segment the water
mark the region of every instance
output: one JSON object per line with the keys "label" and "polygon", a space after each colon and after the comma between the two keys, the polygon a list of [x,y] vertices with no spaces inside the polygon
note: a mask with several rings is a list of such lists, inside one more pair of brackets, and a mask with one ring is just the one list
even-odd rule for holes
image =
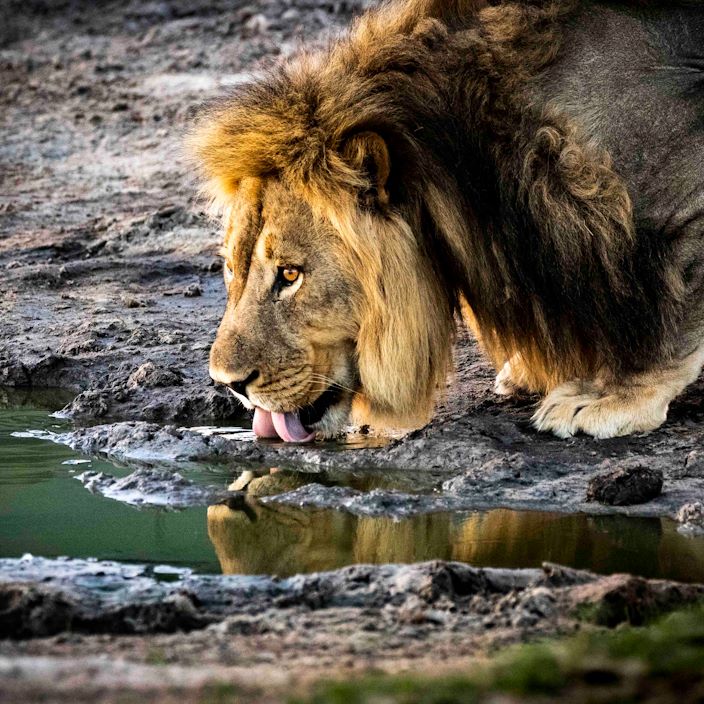
{"label": "water", "polygon": [[185,565],[204,572],[218,572],[218,563],[208,536],[204,508],[187,509],[179,512],[140,510],[89,493],[74,476],[87,469],[123,476],[131,471],[94,458],[80,465],[64,464],[68,461],[86,458],[66,447],[43,440],[12,437],[11,433],[37,429],[58,431],[68,429],[69,423],[49,417],[49,412],[61,406],[55,395],[45,394],[41,396],[11,394],[0,407],[0,557],[15,557],[28,553],[48,557],[68,556]]}
{"label": "water", "polygon": [[[0,392],[0,557],[16,557],[26,553],[49,557],[88,557],[187,567],[203,573],[275,574],[282,576],[303,572],[332,569],[354,563],[409,562],[432,559],[458,560],[478,566],[533,567],[549,561],[603,573],[622,572],[687,581],[704,581],[704,538],[690,538],[677,533],[675,524],[670,520],[576,515],[498,510],[476,513],[436,513],[399,521],[382,518],[361,518],[330,510],[304,510],[258,503],[255,498],[232,509],[226,503],[175,511],[133,507],[89,493],[74,476],[87,469],[123,476],[132,470],[99,459],[85,457],[61,445],[31,437],[14,437],[12,433],[34,430],[62,431],[69,423],[50,417],[50,411],[63,405],[61,393],[28,394]],[[252,496],[281,492],[307,481],[320,481],[320,476],[264,470],[248,485]],[[226,486],[241,473],[237,468],[205,467],[178,468],[190,479]],[[402,477],[340,476],[326,483],[343,483],[362,489],[403,485]]]}

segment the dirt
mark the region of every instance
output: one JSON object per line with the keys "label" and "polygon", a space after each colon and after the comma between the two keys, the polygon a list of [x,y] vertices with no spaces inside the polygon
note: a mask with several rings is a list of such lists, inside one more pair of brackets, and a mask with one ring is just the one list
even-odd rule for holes
{"label": "dirt", "polygon": [[[14,631],[13,641],[0,641],[0,683],[17,692],[68,694],[78,681],[89,692],[97,677],[104,680],[121,674],[123,690],[138,689],[124,674],[132,670],[140,675],[142,689],[153,679],[148,664],[177,665],[182,680],[190,670],[190,688],[226,680],[267,696],[282,695],[330,674],[347,675],[373,667],[389,673],[409,666],[428,669],[433,661],[460,667],[493,648],[528,639],[570,633],[583,628],[612,628],[623,623],[640,624],[657,614],[695,602],[704,595],[704,587],[615,575],[606,577],[546,564],[542,570],[477,569],[461,563],[441,562],[382,566],[356,565],[332,572],[301,575],[283,580],[264,577],[199,577],[183,571],[166,581],[148,567],[105,562],[26,558],[0,561],[0,632]],[[112,663],[96,661],[96,651]],[[71,658],[70,670],[60,664]],[[41,656],[30,666],[30,657]]]}
{"label": "dirt", "polygon": [[[78,426],[71,434],[54,438],[86,453],[110,455],[134,466],[135,474],[118,486],[112,477],[84,477],[95,491],[122,490],[139,501],[162,495],[195,496],[173,466],[194,461],[232,463],[234,477],[245,467],[292,467],[304,470],[308,479],[266,500],[399,517],[430,510],[508,507],[680,516],[684,531],[701,531],[704,492],[704,382],[701,379],[671,406],[668,422],[655,433],[603,442],[581,437],[565,441],[537,433],[529,426],[536,398],[502,399],[491,393],[494,373],[467,335],[460,335],[455,352],[457,370],[430,425],[398,439],[363,434],[351,435],[346,444],[321,443],[300,448],[181,427],[247,421],[234,399],[214,388],[207,374],[207,354],[224,305],[218,226],[208,220],[182,152],[182,137],[195,106],[293,51],[302,42],[321,42],[363,9],[367,0],[264,0],[250,4],[222,0],[88,2],[88,0],[9,0],[0,26],[0,386],[69,388],[75,396],[63,412]],[[115,611],[105,606],[109,592],[57,577],[57,564],[43,564],[43,572],[0,563],[2,620],[15,637],[35,636],[34,640],[0,640],[0,684],[13,701],[117,699],[121,688],[181,701],[181,690],[204,692],[209,683],[234,682],[255,699],[278,698],[292,684],[342,669],[438,669],[481,655],[499,644],[556,633],[579,627],[572,609],[578,601],[678,605],[699,596],[700,590],[624,577],[599,578],[551,568],[546,571],[489,572],[443,563],[407,567],[354,567],[285,581],[181,577],[168,584],[136,570]],[[586,501],[590,478],[639,466],[663,475],[662,492],[635,506],[614,506]],[[364,492],[315,482],[316,472],[395,472],[406,475],[396,488]],[[197,496],[181,503],[208,501],[227,486],[201,487]],[[640,607],[605,612],[599,623],[611,627],[623,611],[639,614]]]}

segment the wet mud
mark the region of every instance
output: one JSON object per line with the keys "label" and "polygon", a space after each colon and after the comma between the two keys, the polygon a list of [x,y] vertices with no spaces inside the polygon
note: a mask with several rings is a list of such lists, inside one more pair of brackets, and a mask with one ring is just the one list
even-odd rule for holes
{"label": "wet mud", "polygon": [[[508,419],[476,413],[449,420],[437,419],[427,427],[381,447],[346,450],[333,443],[299,446],[261,442],[242,436],[233,437],[141,422],[126,422],[88,427],[52,437],[83,453],[102,455],[123,463],[219,462],[240,469],[283,468],[300,471],[300,485],[277,493],[269,500],[301,507],[335,508],[359,515],[385,515],[399,517],[436,511],[485,509],[500,506],[518,509],[676,517],[683,506],[697,501],[704,493],[704,474],[697,470],[699,430],[691,430],[688,438],[665,439],[674,430],[669,427],[645,437],[602,441],[582,439],[567,441],[540,436]],[[380,478],[392,475],[396,479],[369,491],[318,483],[315,476],[332,473],[341,476],[358,474]],[[487,431],[490,425],[511,427],[511,442],[496,438]],[[651,443],[649,450],[639,444]]]}

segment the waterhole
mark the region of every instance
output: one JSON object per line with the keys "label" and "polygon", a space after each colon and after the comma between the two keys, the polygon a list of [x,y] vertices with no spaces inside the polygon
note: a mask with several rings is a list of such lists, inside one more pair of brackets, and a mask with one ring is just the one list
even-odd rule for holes
{"label": "waterhole", "polygon": [[[503,510],[427,514],[401,520],[382,517],[356,517],[342,510],[301,509],[259,501],[257,497],[279,493],[312,481],[369,490],[377,487],[410,489],[402,474],[337,474],[333,477],[289,471],[247,469],[246,481],[242,481],[243,469],[229,465],[173,467],[191,481],[224,488],[239,480],[248,490],[247,502],[225,502],[174,510],[155,507],[136,507],[88,491],[75,477],[85,470],[100,471],[119,477],[132,473],[135,467],[121,467],[102,459],[80,455],[66,446],[42,439],[42,431],[63,432],[71,425],[50,415],[66,401],[60,392],[0,392],[0,557],[17,557],[27,553],[45,557],[81,557],[184,567],[200,573],[267,574],[282,576],[336,568],[355,563],[403,563],[434,559],[457,560],[477,566],[510,567],[537,567],[545,560],[601,573],[621,572],[686,581],[704,581],[704,538],[679,535],[674,521],[616,516],[594,516]],[[430,481],[421,491],[434,491]]]}

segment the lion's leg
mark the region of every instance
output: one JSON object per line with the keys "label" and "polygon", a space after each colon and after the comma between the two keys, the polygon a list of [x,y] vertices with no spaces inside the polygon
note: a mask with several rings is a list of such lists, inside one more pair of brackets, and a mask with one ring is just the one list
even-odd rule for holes
{"label": "lion's leg", "polygon": [[502,396],[511,396],[521,391],[528,392],[532,392],[536,391],[531,383],[528,371],[520,355],[515,353],[508,362],[506,362],[498,373],[495,379],[494,388],[495,393]]}
{"label": "lion's leg", "polygon": [[686,357],[661,369],[637,375],[621,382],[609,381],[598,378],[592,381],[575,381],[564,383],[552,390],[543,400],[533,418],[533,425],[540,431],[550,431],[563,438],[582,432],[597,438],[607,438],[654,430],[665,421],[670,402],[696,379],[704,363],[704,344]]}

